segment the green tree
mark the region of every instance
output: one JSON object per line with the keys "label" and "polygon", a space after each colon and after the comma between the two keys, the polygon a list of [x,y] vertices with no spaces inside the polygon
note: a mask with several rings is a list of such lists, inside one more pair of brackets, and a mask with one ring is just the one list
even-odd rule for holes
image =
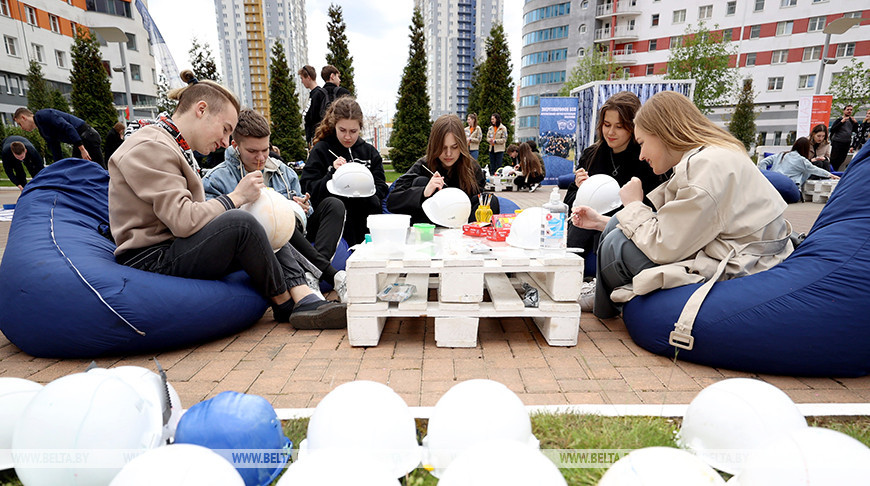
{"label": "green tree", "polygon": [[70,74],[71,90],[71,104],[76,116],[86,121],[100,134],[105,134],[119,119],[118,113],[113,104],[113,96],[107,71],[102,63],[102,55],[97,39],[86,30],[79,27],[72,49],[72,69]]}
{"label": "green tree", "polygon": [[855,113],[870,103],[870,68],[864,68],[864,63],[853,58],[850,65],[846,66],[841,73],[835,74],[831,83],[828,89],[828,93],[832,95],[833,100],[834,112],[840,113],[836,111],[849,104],[853,105]]}
{"label": "green tree", "polygon": [[296,89],[296,83],[291,78],[282,43],[277,40],[272,49],[270,67],[270,103],[271,137],[272,143],[280,148],[287,161],[306,160],[306,146],[303,127],[303,122],[300,110],[299,99]]}
{"label": "green tree", "polygon": [[747,151],[749,150],[752,144],[756,139],[756,127],[755,120],[757,116],[754,107],[754,103],[755,93],[753,89],[751,77],[743,80],[743,86],[738,96],[734,111],[727,125],[728,131],[744,144]]}
{"label": "green tree", "polygon": [[479,109],[480,111],[480,95],[479,82],[483,63],[479,63],[476,58],[473,65],[470,81],[470,86],[468,92],[468,103],[467,114],[476,113],[479,117],[478,124],[481,124]]}
{"label": "green tree", "polygon": [[70,107],[68,102],[66,98],[60,91],[56,89],[52,89],[50,93],[51,107],[58,110],[66,112],[70,112]]}
{"label": "green tree", "polygon": [[704,113],[709,113],[712,107],[725,104],[736,86],[737,69],[731,66],[731,56],[736,54],[729,42],[725,40],[721,32],[711,32],[706,26],[704,22],[700,22],[696,30],[689,25],[678,47],[671,46],[666,79],[692,79],[696,81],[694,92],[694,103]]}
{"label": "green tree", "polygon": [[426,84],[426,62],[424,24],[420,8],[415,7],[410,28],[410,42],[408,62],[404,68],[400,84],[392,134],[390,140],[390,156],[395,171],[402,173],[408,170],[418,159],[426,154],[431,123],[429,112],[429,100]]}
{"label": "green tree", "polygon": [[48,87],[42,71],[41,64],[35,60],[31,60],[29,66],[27,75],[28,89],[27,97],[28,101],[27,106],[34,113],[41,109],[51,107],[51,93]]}
{"label": "green tree", "polygon": [[328,51],[326,55],[326,63],[337,68],[341,77],[341,86],[349,90],[352,96],[356,96],[354,80],[354,69],[352,65],[353,59],[349,52],[348,41],[347,37],[345,33],[346,27],[343,17],[341,6],[331,4],[328,10],[328,14],[330,19],[327,25],[329,36],[327,45]]}
{"label": "green tree", "polygon": [[594,47],[590,47],[586,55],[578,57],[569,77],[559,92],[559,96],[569,96],[571,90],[590,82],[610,79],[612,74],[620,72],[620,65],[614,61],[610,53],[604,52]]}
{"label": "green tree", "polygon": [[168,94],[171,90],[167,78],[162,74],[160,74],[157,89],[157,107],[160,112],[166,112],[170,114],[173,114],[178,103],[178,101],[169,99]]}
{"label": "green tree", "polygon": [[210,46],[207,42],[200,44],[196,37],[194,37],[189,51],[189,59],[192,66],[192,71],[197,79],[205,79],[220,82],[221,78],[217,68],[217,65],[212,54]]}
{"label": "green tree", "polygon": [[509,50],[502,25],[496,23],[491,30],[489,36],[486,40],[486,59],[482,65],[478,77],[476,86],[471,87],[477,90],[477,108],[479,123],[484,134],[484,139],[481,144],[478,162],[482,167],[489,163],[488,154],[488,146],[485,139],[487,130],[490,125],[490,118],[492,114],[497,113],[501,116],[502,122],[508,130],[507,142],[512,141],[514,131],[513,122],[515,114],[514,101],[514,83],[511,75],[512,69]]}

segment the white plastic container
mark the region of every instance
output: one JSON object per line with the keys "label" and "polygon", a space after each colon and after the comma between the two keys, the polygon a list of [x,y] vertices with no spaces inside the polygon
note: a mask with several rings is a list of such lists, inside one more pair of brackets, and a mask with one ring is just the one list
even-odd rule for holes
{"label": "white plastic container", "polygon": [[373,244],[380,248],[388,248],[403,247],[406,243],[407,234],[410,224],[411,216],[400,214],[379,214],[368,216],[367,223],[371,236]]}
{"label": "white plastic container", "polygon": [[543,212],[541,221],[540,248],[543,249],[564,250],[567,246],[567,232],[568,206],[560,200],[560,195],[556,186],[551,193],[549,201],[543,205]]}

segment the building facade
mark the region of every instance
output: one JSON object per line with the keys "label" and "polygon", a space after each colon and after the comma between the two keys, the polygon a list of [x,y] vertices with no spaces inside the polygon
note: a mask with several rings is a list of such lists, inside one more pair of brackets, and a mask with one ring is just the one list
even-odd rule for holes
{"label": "building facade", "polygon": [[[3,49],[0,53],[0,123],[13,124],[12,115],[17,108],[27,105],[27,74],[31,59],[41,63],[43,74],[50,87],[58,90],[68,98],[71,88],[69,78],[72,65],[71,52],[76,28],[118,27],[127,35],[127,42],[123,44],[129,72],[134,117],[152,117],[156,115],[157,77],[155,62],[148,36],[133,0],[29,0],[25,2],[14,0],[0,0],[0,29],[3,39]],[[97,34],[107,72],[110,77],[115,106],[121,120],[127,103],[124,73],[113,70],[122,66],[119,43],[108,43]]]}
{"label": "building facade", "polygon": [[427,60],[427,89],[430,100],[430,113],[433,120],[444,114],[457,114],[463,119],[467,113],[468,101],[468,92],[470,88],[472,72],[475,62],[483,62],[485,55],[485,42],[493,26],[503,22],[503,0],[415,0],[415,7],[420,8],[424,20],[425,45]]}
{"label": "building facade", "polygon": [[232,91],[238,95],[243,106],[251,107],[269,118],[269,64],[273,45],[278,41],[282,43],[292,79],[296,82],[301,104],[305,106],[308,90],[303,87],[296,73],[307,61],[307,46],[305,4],[304,0],[215,0],[219,45],[225,83]]}
{"label": "building facade", "polygon": [[529,0],[524,4],[522,23],[522,49],[521,54],[519,92],[517,107],[516,138],[520,141],[535,139],[538,135],[540,98],[557,96],[578,58],[583,56],[592,44],[595,25],[595,0]]}

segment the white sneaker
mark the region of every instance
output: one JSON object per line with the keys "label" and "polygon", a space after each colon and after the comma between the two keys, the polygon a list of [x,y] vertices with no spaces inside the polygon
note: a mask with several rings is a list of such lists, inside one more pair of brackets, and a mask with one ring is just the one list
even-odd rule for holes
{"label": "white sneaker", "polygon": [[335,274],[334,279],[334,289],[338,296],[341,303],[347,303],[347,274],[345,270],[340,270]]}
{"label": "white sneaker", "polygon": [[594,278],[588,282],[584,282],[581,286],[580,297],[579,295],[578,302],[583,312],[592,312],[594,304],[595,294],[595,288],[596,282]]}
{"label": "white sneaker", "polygon": [[315,277],[311,272],[305,272],[305,279],[308,287],[312,289],[313,293],[317,296],[322,300],[326,300],[320,290],[319,283],[319,279]]}
{"label": "white sneaker", "polygon": [[530,185],[529,191],[530,193],[535,192],[535,190],[541,185],[537,183]]}

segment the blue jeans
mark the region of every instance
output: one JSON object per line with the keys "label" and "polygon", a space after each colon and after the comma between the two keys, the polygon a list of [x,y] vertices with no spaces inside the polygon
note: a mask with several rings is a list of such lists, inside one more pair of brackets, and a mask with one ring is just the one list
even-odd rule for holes
{"label": "blue jeans", "polygon": [[610,299],[611,292],[616,288],[632,282],[633,277],[643,270],[656,266],[621,230],[617,228],[618,221],[616,217],[612,217],[601,234],[600,242],[597,253],[596,284],[593,313],[596,317],[603,318],[616,317],[621,311],[621,307],[613,303]]}
{"label": "blue jeans", "polygon": [[502,165],[504,154],[504,152],[498,152],[490,151],[489,156],[490,159],[489,170],[491,174],[495,174],[495,173]]}
{"label": "blue jeans", "polygon": [[479,155],[479,150],[471,150],[469,151],[471,156],[475,161],[478,159]]}

